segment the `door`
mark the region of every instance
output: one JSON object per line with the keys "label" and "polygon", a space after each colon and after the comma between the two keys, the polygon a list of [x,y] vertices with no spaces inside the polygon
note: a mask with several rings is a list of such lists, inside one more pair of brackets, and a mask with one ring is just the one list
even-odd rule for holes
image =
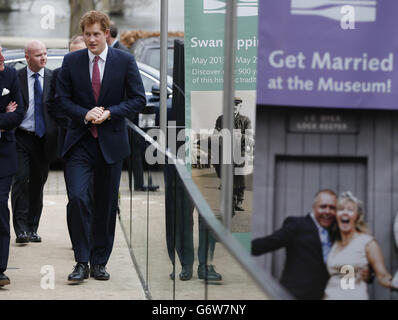
{"label": "door", "polygon": [[[364,202],[366,216],[366,196],[367,192],[366,188],[367,184],[366,177],[367,167],[366,158],[347,158],[339,157],[333,158],[329,157],[325,158],[313,157],[276,157],[275,173],[274,206],[274,231],[280,228],[285,218],[289,216],[304,216],[311,212],[314,196],[316,192],[322,189],[331,189],[337,193],[337,195],[344,191],[351,191],[356,197]],[[285,250],[281,249],[274,253],[272,259],[272,272],[275,277],[279,279],[282,273],[285,257]]]}

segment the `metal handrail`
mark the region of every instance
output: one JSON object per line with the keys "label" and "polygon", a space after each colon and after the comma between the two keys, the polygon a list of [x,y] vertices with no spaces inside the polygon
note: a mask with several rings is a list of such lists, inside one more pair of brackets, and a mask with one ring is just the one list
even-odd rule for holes
{"label": "metal handrail", "polygon": [[159,152],[168,159],[168,164],[174,164],[177,172],[196,209],[215,236],[238,262],[249,274],[256,283],[264,292],[269,298],[278,299],[290,300],[294,298],[268,273],[263,270],[253,258],[232,235],[230,231],[216,218],[213,212],[189,173],[183,160],[179,159],[167,149],[164,153],[157,140],[156,141],[128,119],[126,119],[127,125],[155,148]]}
{"label": "metal handrail", "polygon": [[[232,0],[227,2],[226,6],[225,25],[225,42],[224,55],[225,59],[224,68],[224,82],[222,128],[225,129],[229,132],[233,132],[234,126],[234,113],[232,108],[234,101],[233,97],[235,90],[235,64],[236,52],[235,54],[237,27],[237,0]],[[229,230],[231,229],[231,220],[233,209],[233,185],[234,167],[232,162],[230,163],[223,163],[221,167],[221,206],[222,220],[226,228]],[[228,158],[233,160],[233,142],[231,138],[230,143],[226,144],[228,152]]]}

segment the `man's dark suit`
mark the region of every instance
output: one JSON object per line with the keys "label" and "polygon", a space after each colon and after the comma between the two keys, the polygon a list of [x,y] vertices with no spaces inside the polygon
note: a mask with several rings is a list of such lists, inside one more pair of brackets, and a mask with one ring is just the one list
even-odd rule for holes
{"label": "man's dark suit", "polygon": [[[15,138],[14,129],[21,123],[24,113],[23,104],[16,70],[6,67],[4,71],[0,72],[0,96],[5,88],[9,93],[0,97],[0,130],[6,130],[1,132],[0,143],[0,273],[6,270],[8,261],[10,237],[10,226],[9,222],[10,216],[8,206],[8,198],[12,180],[12,177],[15,173],[17,169],[16,139]],[[18,105],[16,111],[6,113],[6,108],[10,101],[15,101]]]}
{"label": "man's dark suit", "polygon": [[[59,108],[59,103],[55,97],[56,93],[56,86],[58,74],[61,68],[60,67],[53,70],[53,76],[51,81],[50,90],[46,104],[47,106],[48,113],[55,123],[57,124],[58,128],[57,154],[58,157],[61,158],[67,127],[68,127],[70,123],[70,119],[61,114]],[[70,232],[71,228],[68,225],[68,231]],[[66,182],[66,177],[65,180]],[[71,234],[70,237],[71,239]]]}
{"label": "man's dark suit", "polygon": [[[24,232],[37,232],[42,211],[43,205],[43,188],[48,176],[50,162],[56,158],[57,128],[53,120],[49,117],[45,103],[49,93],[52,76],[52,71],[45,68],[42,92],[43,110],[44,120],[46,129],[45,134],[42,138],[28,133],[20,128],[16,130],[18,162],[19,169],[13,180],[11,196],[13,215],[14,230],[17,236]],[[21,87],[21,91],[24,103],[25,114],[29,106],[29,94],[27,72],[27,67],[18,71],[18,76]]]}
{"label": "man's dark suit", "polygon": [[[91,265],[106,265],[112,250],[114,237],[118,194],[122,164],[122,160],[130,153],[125,117],[133,112],[138,113],[146,104],[145,93],[140,75],[134,58],[131,54],[118,50],[109,47],[104,70],[98,102],[95,102],[89,70],[89,57],[87,48],[66,55],[57,79],[56,98],[59,102],[61,113],[72,119],[67,131],[62,154],[66,161],[65,172],[69,202],[67,206],[67,217],[76,261],[82,263],[90,262]],[[85,124],[85,117],[88,111],[96,106],[102,106],[108,109],[111,114],[110,119],[97,126],[98,138],[92,136],[89,129],[91,124]],[[94,204],[91,209],[88,191],[91,179],[94,175]]]}
{"label": "man's dark suit", "polygon": [[322,247],[317,227],[309,214],[305,217],[288,217],[284,222],[282,228],[270,235],[265,237],[256,239],[252,241],[252,255],[259,255],[277,250],[284,247],[286,248],[286,260],[280,283],[298,299],[322,299],[329,276],[326,266],[323,260]]}
{"label": "man's dark suit", "polygon": [[[136,131],[132,130],[131,135],[130,143],[132,160],[132,168],[134,179],[134,190],[138,191],[140,190],[144,190],[144,182],[143,159],[143,155],[144,143],[142,140],[142,138]],[[123,45],[120,40],[116,40],[116,42],[113,46],[113,48],[129,52],[128,48]],[[133,114],[126,117],[135,124],[138,125],[138,114]]]}
{"label": "man's dark suit", "polygon": [[58,74],[61,68],[57,68],[53,70],[53,74],[50,86],[50,89],[46,103],[46,107],[49,115],[58,127],[57,150],[57,157],[61,157],[62,150],[66,133],[66,129],[70,120],[59,112],[59,107],[55,98],[56,88],[56,82]]}
{"label": "man's dark suit", "polygon": [[113,47],[113,48],[123,50],[129,52],[128,48],[121,43],[120,40],[117,40]]}

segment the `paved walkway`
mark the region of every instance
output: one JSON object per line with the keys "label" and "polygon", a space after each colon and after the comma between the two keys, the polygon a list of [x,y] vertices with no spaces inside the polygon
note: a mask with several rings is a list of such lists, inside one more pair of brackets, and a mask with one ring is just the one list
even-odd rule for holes
{"label": "paved walkway", "polygon": [[61,299],[70,300],[96,299],[103,300],[141,300],[146,299],[130,256],[122,230],[117,222],[114,248],[107,267],[112,279],[108,281],[99,281],[92,279],[86,280],[84,284],[76,285],[69,285],[66,280],[68,275],[72,270],[75,263],[66,224],[66,207],[67,201],[62,172],[51,172],[45,188],[43,214],[38,232],[42,239],[42,243],[30,243],[24,246],[15,244],[15,235],[11,225],[12,233],[10,252],[9,267],[6,273],[11,278],[11,284],[0,289],[0,300],[24,300],[28,299],[43,300],[57,300]]}

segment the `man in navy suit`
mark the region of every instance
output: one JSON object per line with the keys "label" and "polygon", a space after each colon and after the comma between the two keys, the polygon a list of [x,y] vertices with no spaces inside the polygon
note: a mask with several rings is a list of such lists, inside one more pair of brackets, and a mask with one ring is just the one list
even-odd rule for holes
{"label": "man in navy suit", "polygon": [[[66,55],[57,79],[56,94],[61,112],[71,120],[66,133],[62,156],[65,160],[65,174],[68,192],[67,219],[75,256],[76,264],[73,271],[68,277],[68,281],[75,283],[81,282],[91,276],[98,280],[108,280],[110,276],[105,267],[112,251],[115,230],[118,193],[123,159],[130,154],[125,116],[139,111],[145,106],[146,102],[144,87],[134,58],[131,54],[108,47],[106,41],[110,23],[108,16],[98,11],[90,11],[83,16],[80,24],[87,49],[79,50]],[[92,203],[89,196],[89,186],[92,178],[94,182],[94,195]]]}
{"label": "man in navy suit", "polygon": [[24,115],[23,103],[18,80],[16,70],[4,66],[5,59],[2,53],[2,48],[0,45],[0,287],[6,285],[10,284],[10,279],[3,273],[7,268],[10,240],[10,222],[9,224],[10,215],[8,207],[8,198],[12,181],[12,177],[15,173],[17,169],[16,141],[14,132],[16,127],[21,123]]}
{"label": "man in navy suit", "polygon": [[116,25],[113,20],[110,23],[110,30],[109,34],[107,38],[107,44],[111,47],[117,49],[118,49],[129,52],[127,51],[129,51],[127,47],[122,44],[118,38],[118,30]]}
{"label": "man in navy suit", "polygon": [[265,237],[256,239],[252,241],[252,255],[259,255],[285,247],[286,249],[286,260],[280,283],[298,299],[322,299],[329,276],[325,263],[329,251],[332,245],[332,239],[330,231],[335,221],[337,196],[332,190],[321,190],[315,196],[311,213],[304,217],[288,217],[284,222],[282,228],[270,235]]}
{"label": "man in navy suit", "polygon": [[[57,154],[58,157],[61,157],[64,142],[65,138],[66,130],[70,121],[70,119],[59,113],[58,104],[55,98],[56,90],[56,85],[58,73],[61,68],[60,67],[53,70],[53,76],[51,81],[50,90],[46,104],[47,106],[48,113],[55,123],[57,124],[58,128]],[[74,35],[69,42],[69,52],[72,52],[86,48],[83,36],[79,35]],[[70,228],[67,229],[70,230]]]}
{"label": "man in navy suit", "polygon": [[[67,127],[70,119],[59,113],[57,101],[55,100],[56,88],[56,84],[58,73],[62,67],[60,67],[53,70],[53,76],[51,80],[50,89],[46,103],[47,107],[48,113],[58,127],[57,155],[59,157],[61,156]],[[72,52],[86,48],[84,41],[83,36],[79,35],[74,35],[69,41],[69,52]]]}

